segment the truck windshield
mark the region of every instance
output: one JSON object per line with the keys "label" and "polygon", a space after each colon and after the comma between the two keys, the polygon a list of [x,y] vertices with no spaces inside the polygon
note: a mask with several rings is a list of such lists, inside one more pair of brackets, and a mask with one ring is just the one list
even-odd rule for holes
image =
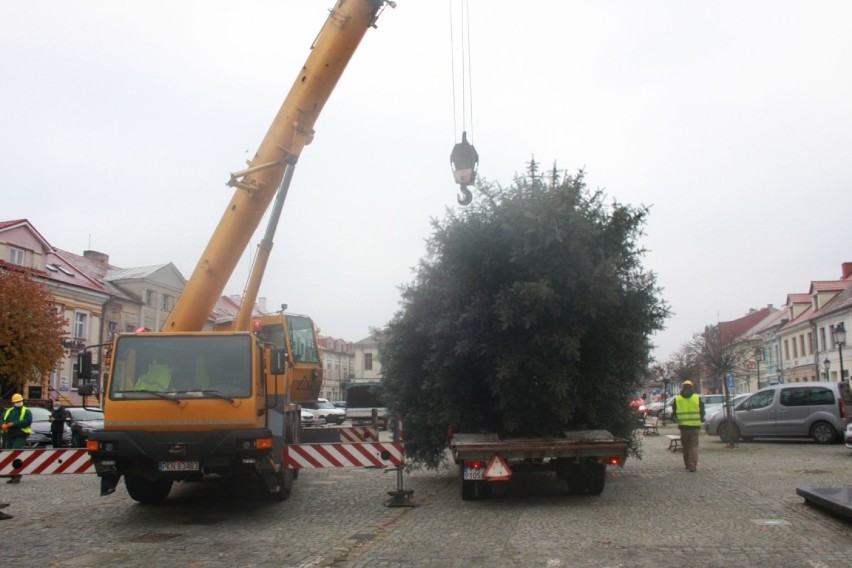
{"label": "truck windshield", "polygon": [[251,395],[251,381],[252,343],[248,335],[200,336],[142,335],[119,337],[112,362],[113,370],[109,393],[111,399],[168,398],[244,398]]}
{"label": "truck windshield", "polygon": [[[319,364],[319,354],[316,342],[313,323],[309,317],[286,315],[286,320],[292,353],[292,359],[294,363]],[[281,323],[263,325],[261,336],[263,340],[267,341],[280,348],[288,348],[285,340],[283,327]]]}

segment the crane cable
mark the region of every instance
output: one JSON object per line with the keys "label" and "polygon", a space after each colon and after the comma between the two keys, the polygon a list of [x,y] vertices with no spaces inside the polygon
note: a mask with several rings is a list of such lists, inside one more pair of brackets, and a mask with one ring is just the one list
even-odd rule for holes
{"label": "crane cable", "polygon": [[[457,198],[460,205],[468,205],[472,200],[472,193],[466,188],[474,183],[478,164],[478,155],[474,147],[467,139],[468,110],[470,114],[470,130],[473,131],[472,70],[470,52],[470,13],[468,0],[458,0],[460,19],[459,26],[461,97],[462,141],[454,146],[451,156],[451,164],[453,168],[455,181],[460,187],[461,195]],[[450,16],[451,67],[453,100],[453,133],[455,138],[458,132],[458,118],[459,112],[456,99],[459,89],[456,84],[456,33],[453,16],[453,6],[454,0],[449,0]]]}

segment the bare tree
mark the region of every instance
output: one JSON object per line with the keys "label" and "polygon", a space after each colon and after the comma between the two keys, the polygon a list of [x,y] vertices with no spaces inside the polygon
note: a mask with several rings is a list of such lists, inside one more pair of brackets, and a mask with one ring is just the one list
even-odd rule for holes
{"label": "bare tree", "polygon": [[749,342],[723,342],[720,335],[718,326],[706,326],[704,333],[696,334],[688,348],[692,357],[706,372],[711,382],[713,389],[717,391],[725,389],[725,376],[739,372],[746,368],[746,363],[754,358],[754,348]]}

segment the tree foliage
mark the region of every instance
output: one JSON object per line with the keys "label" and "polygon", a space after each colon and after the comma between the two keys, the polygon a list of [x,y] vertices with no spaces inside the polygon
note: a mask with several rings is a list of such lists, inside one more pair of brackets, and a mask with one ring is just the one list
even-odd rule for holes
{"label": "tree foliage", "polygon": [[561,176],[554,170],[547,179],[535,176],[534,162],[527,176],[518,177],[509,188],[484,184],[479,188],[488,197],[461,211],[448,211],[443,221],[433,220],[433,233],[427,242],[427,256],[420,261],[414,281],[402,289],[402,308],[390,322],[380,353],[389,407],[405,417],[406,454],[432,468],[440,464],[449,429],[470,432],[487,431],[518,435],[549,435],[568,429],[604,429],[628,438],[633,425],[626,401],[645,372],[649,361],[651,332],[660,329],[669,310],[659,298],[654,274],[643,269],[640,260],[644,251],[637,245],[648,211],[614,202],[607,206],[605,192],[586,190],[583,173]]}
{"label": "tree foliage", "polygon": [[0,270],[0,395],[7,399],[13,392],[22,392],[23,385],[32,380],[37,380],[53,371],[64,354],[61,342],[66,334],[65,329],[66,321],[56,309],[51,294],[25,271]]}

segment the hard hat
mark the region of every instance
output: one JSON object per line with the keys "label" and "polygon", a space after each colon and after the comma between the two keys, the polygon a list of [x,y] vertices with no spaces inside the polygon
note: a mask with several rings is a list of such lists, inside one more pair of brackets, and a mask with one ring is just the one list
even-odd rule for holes
{"label": "hard hat", "polygon": [[11,399],[11,401],[14,405],[14,403],[23,402],[23,398],[22,395],[18,394],[14,394]]}
{"label": "hard hat", "polygon": [[694,385],[693,384],[691,380],[687,380],[682,383],[682,385],[683,387],[690,386],[690,387]]}

